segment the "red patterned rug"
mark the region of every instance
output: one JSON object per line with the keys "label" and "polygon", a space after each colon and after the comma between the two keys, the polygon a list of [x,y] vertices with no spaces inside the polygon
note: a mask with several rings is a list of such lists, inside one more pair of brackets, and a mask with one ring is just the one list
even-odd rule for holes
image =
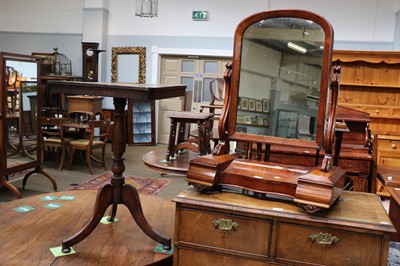
{"label": "red patterned rug", "polygon": [[[167,179],[163,179],[147,178],[141,177],[125,176],[125,183],[133,186],[137,189],[139,193],[147,195],[156,195],[172,181]],[[85,182],[69,190],[97,190],[105,184],[110,183],[110,178],[112,175],[111,171],[99,176]]]}

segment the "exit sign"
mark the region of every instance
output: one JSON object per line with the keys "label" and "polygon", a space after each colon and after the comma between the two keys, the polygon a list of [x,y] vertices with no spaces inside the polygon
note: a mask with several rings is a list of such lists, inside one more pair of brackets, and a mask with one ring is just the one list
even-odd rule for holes
{"label": "exit sign", "polygon": [[196,21],[204,21],[208,20],[208,11],[192,11],[192,19]]}

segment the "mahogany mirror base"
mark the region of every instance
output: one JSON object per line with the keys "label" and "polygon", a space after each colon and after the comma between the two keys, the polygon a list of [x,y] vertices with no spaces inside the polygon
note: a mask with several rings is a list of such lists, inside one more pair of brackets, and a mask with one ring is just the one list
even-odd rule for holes
{"label": "mahogany mirror base", "polygon": [[214,190],[221,190],[221,186],[235,187],[263,194],[273,194],[283,196],[293,201],[308,213],[316,213],[325,212],[336,202],[343,190],[345,173],[340,167],[334,167],[328,172],[323,172],[317,167],[306,167],[292,166],[251,160],[241,159],[239,154],[227,154],[218,156],[208,155],[199,157],[191,161],[187,175],[187,180],[189,184],[194,186],[197,191],[204,192],[210,192]]}

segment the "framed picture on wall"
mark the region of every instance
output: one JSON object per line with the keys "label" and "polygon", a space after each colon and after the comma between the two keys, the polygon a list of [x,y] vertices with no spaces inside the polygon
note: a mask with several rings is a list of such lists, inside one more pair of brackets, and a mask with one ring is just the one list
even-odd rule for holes
{"label": "framed picture on wall", "polygon": [[244,116],[242,115],[238,115],[237,118],[237,123],[240,124],[244,124]]}
{"label": "framed picture on wall", "polygon": [[257,124],[260,125],[264,125],[264,117],[262,116],[257,116]]}
{"label": "framed picture on wall", "polygon": [[243,133],[247,133],[247,127],[243,127],[239,126],[237,128],[237,132]]}
{"label": "framed picture on wall", "polygon": [[241,110],[248,110],[248,99],[246,98],[241,98],[240,107]]}
{"label": "framed picture on wall", "polygon": [[256,101],[255,104],[255,111],[259,112],[263,112],[263,105],[262,101]]}
{"label": "framed picture on wall", "polygon": [[251,124],[251,117],[249,116],[244,116],[244,120],[245,124]]}
{"label": "framed picture on wall", "polygon": [[262,102],[262,110],[264,113],[268,113],[270,112],[269,108],[270,110],[269,105],[269,100],[267,99],[263,99]]}
{"label": "framed picture on wall", "polygon": [[248,102],[248,110],[251,111],[255,111],[256,109],[255,104],[255,100],[253,99],[249,99]]}

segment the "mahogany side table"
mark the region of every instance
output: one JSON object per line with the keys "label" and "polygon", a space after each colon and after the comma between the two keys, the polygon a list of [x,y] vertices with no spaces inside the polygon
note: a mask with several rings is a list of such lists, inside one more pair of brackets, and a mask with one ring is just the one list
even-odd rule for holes
{"label": "mahogany side table", "polygon": [[80,242],[90,235],[99,223],[108,207],[112,205],[110,213],[110,220],[115,219],[118,204],[122,204],[127,207],[137,224],[146,235],[157,242],[162,244],[165,250],[171,249],[171,238],[165,236],[149,224],[143,214],[139,197],[136,188],[126,183],[123,174],[125,170],[123,155],[126,149],[126,130],[125,126],[126,116],[125,108],[127,104],[128,99],[139,101],[146,101],[183,96],[185,95],[186,85],[136,84],[114,83],[88,82],[72,81],[62,81],[50,80],[48,83],[48,93],[62,93],[76,95],[88,95],[112,97],[115,109],[114,118],[114,127],[112,143],[113,162],[111,168],[113,174],[111,178],[111,182],[100,189],[98,193],[92,216],[83,228],[76,234],[62,241],[62,248],[64,253],[69,253],[72,246]]}

